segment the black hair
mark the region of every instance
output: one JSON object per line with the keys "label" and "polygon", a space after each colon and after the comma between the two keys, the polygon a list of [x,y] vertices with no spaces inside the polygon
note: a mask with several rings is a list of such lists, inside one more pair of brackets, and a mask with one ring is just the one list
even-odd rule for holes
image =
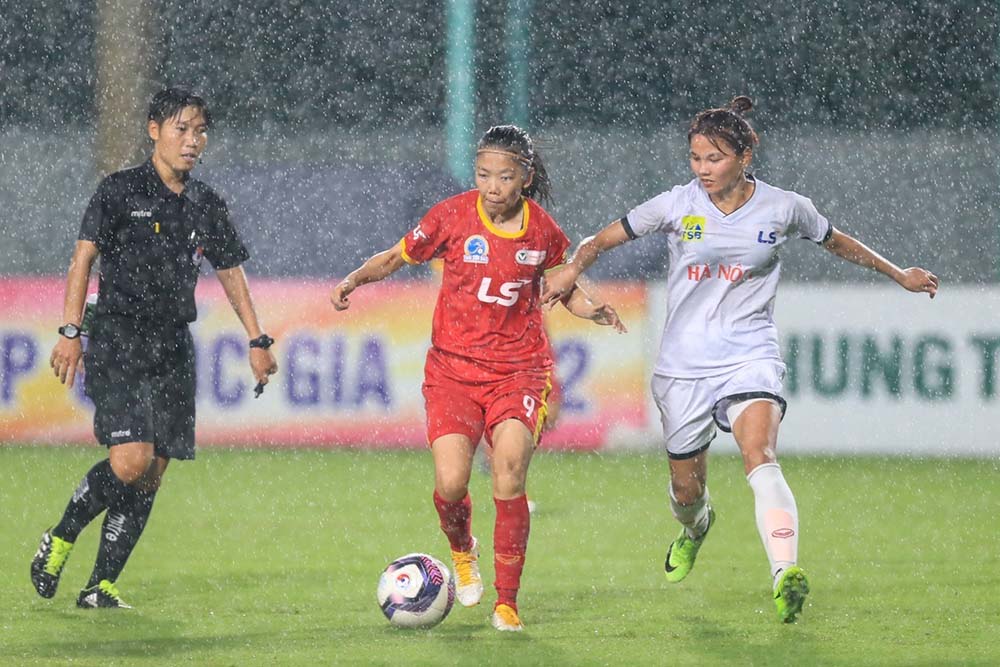
{"label": "black hair", "polygon": [[528,197],[538,200],[539,198],[547,203],[551,201],[551,182],[541,158],[534,149],[533,141],[526,131],[516,125],[497,125],[489,128],[480,139],[477,145],[477,150],[489,148],[496,148],[516,154],[517,160],[529,170],[533,170],[534,176],[530,184],[524,189],[523,194]]}
{"label": "black hair", "polygon": [[725,107],[709,109],[700,112],[696,115],[689,128],[688,137],[689,142],[694,135],[699,134],[708,138],[717,146],[716,142],[720,139],[726,142],[734,151],[736,155],[741,155],[759,143],[759,139],[755,131],[744,117],[753,107],[753,101],[748,96],[737,96]]}
{"label": "black hair", "polygon": [[161,124],[167,120],[176,116],[185,108],[191,106],[198,108],[204,117],[207,126],[211,126],[211,115],[204,98],[194,92],[186,86],[172,86],[161,90],[154,95],[150,103],[147,116],[148,120]]}

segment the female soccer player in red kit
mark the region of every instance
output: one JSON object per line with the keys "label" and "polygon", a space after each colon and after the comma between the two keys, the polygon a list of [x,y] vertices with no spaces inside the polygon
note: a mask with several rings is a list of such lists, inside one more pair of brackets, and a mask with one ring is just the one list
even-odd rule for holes
{"label": "female soccer player in red kit", "polygon": [[[415,228],[395,246],[370,258],[335,287],[330,300],[338,311],[349,307],[348,295],[359,286],[384,279],[403,266],[441,258],[444,263],[442,282],[433,318],[431,347],[427,355],[423,388],[427,417],[427,434],[435,464],[434,503],[450,545],[457,578],[457,596],[464,607],[478,604],[484,591],[478,567],[479,544],[471,531],[472,506],[468,488],[476,447],[483,434],[493,451],[493,488],[496,516],[494,531],[495,586],[498,594],[492,617],[492,626],[501,631],[522,631],[516,600],[528,541],[530,519],[526,494],[526,473],[545,421],[553,364],[538,302],[544,272],[562,263],[570,241],[547,212],[532,197],[548,197],[550,181],[527,133],[514,125],[491,127],[478,142],[475,169],[476,188],[435,204]],[[582,289],[573,289],[562,302],[575,315],[625,331],[615,311],[609,306],[595,304]]]}

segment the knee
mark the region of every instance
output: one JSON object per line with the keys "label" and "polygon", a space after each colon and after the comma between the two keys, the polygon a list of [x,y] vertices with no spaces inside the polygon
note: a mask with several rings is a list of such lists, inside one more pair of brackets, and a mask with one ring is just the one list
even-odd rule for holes
{"label": "knee", "polygon": [[748,473],[762,464],[777,463],[776,449],[768,442],[763,440],[760,442],[749,442],[744,444],[741,448],[741,452],[744,464],[745,472]]}
{"label": "knee", "polygon": [[449,502],[454,502],[462,499],[468,494],[468,480],[459,471],[439,471],[437,475],[436,488],[438,495],[445,500]]}
{"label": "knee", "polygon": [[142,452],[126,452],[117,453],[113,452],[110,461],[113,472],[118,479],[125,484],[132,485],[145,478],[153,462],[153,455]]}

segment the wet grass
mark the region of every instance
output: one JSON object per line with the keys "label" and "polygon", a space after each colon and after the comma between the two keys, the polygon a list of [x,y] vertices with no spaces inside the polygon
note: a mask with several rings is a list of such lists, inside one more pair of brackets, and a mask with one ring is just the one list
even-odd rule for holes
{"label": "wet grass", "polygon": [[[0,665],[326,665],[330,664],[707,665],[1000,665],[995,629],[1000,613],[1000,545],[995,516],[1000,503],[997,462],[868,458],[786,458],[782,464],[799,503],[802,534],[800,557],[814,588],[801,622],[788,627],[777,622],[770,596],[767,565],[753,522],[753,501],[736,458],[713,457],[710,484],[719,519],[692,575],[680,585],[668,585],[661,574],[664,551],[676,528],[664,501],[666,460],[657,455],[539,455],[532,468],[530,494],[538,502],[520,603],[527,632],[501,636],[488,625],[491,595],[476,609],[455,608],[445,622],[430,631],[400,631],[389,626],[374,603],[375,587],[381,568],[397,555],[417,550],[448,557],[431,502],[432,468],[427,452],[201,450],[197,462],[172,464],[143,539],[118,584],[135,611],[77,611],[74,597],[89,575],[99,530],[92,526],[81,537],[54,600],[37,598],[28,580],[28,565],[41,531],[56,519],[80,477],[101,454],[101,449],[0,447],[0,654]],[[493,580],[489,550],[494,512],[485,476],[473,479],[474,530],[484,541],[484,577]]]}

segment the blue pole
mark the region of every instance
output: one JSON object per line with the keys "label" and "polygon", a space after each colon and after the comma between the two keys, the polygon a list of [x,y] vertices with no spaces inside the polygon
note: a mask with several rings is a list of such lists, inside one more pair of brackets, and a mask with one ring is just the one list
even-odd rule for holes
{"label": "blue pole", "polygon": [[448,169],[453,179],[463,184],[471,184],[474,155],[475,87],[474,75],[475,0],[447,0],[446,20],[447,24],[446,76],[446,108],[445,131]]}
{"label": "blue pole", "polygon": [[527,126],[529,109],[528,63],[531,45],[529,32],[530,18],[533,8],[533,0],[509,0],[506,41],[507,49],[508,84],[509,88],[507,116],[510,122],[523,128]]}

